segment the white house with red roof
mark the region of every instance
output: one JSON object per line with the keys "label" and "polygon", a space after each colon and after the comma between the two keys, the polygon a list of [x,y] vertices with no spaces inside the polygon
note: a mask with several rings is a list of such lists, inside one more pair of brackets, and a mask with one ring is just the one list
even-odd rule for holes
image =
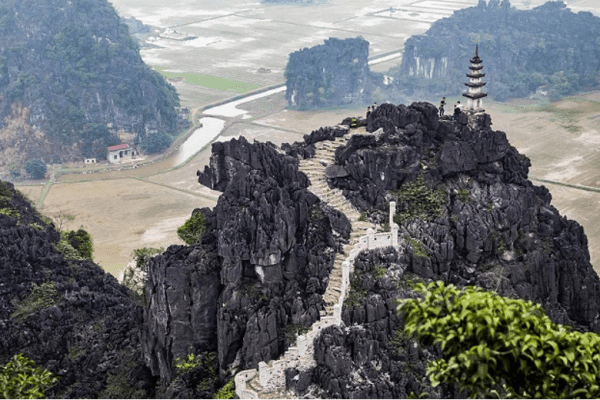
{"label": "white house with red roof", "polygon": [[122,144],[108,147],[108,161],[111,163],[118,163],[123,161],[132,159],[135,155],[135,151],[131,148],[130,148],[129,144]]}

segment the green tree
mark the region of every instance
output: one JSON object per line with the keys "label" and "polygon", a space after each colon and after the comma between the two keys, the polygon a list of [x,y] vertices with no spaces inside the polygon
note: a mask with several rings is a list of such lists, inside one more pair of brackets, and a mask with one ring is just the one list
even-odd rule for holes
{"label": "green tree", "polygon": [[171,137],[165,133],[156,133],[148,136],[142,143],[142,147],[146,153],[152,154],[161,152],[166,149],[171,145],[172,141]]}
{"label": "green tree", "polygon": [[83,258],[92,259],[93,253],[93,243],[91,235],[81,227],[76,231],[69,231],[66,235],[66,239],[71,245],[79,254]]}
{"label": "green tree", "polygon": [[4,366],[0,367],[0,398],[6,399],[27,398],[33,398],[35,399],[44,398],[44,391],[52,385],[58,379],[50,372],[37,367],[33,361],[22,354],[17,354]]}
{"label": "green tree", "polygon": [[196,243],[201,237],[205,230],[205,220],[203,214],[198,210],[194,210],[191,217],[180,227],[178,228],[177,233],[181,240],[182,240],[188,245]]}
{"label": "green tree", "polygon": [[35,179],[42,179],[46,176],[47,169],[46,165],[41,158],[32,159],[27,161],[25,165],[26,172],[30,175]]}
{"label": "green tree", "polygon": [[406,300],[398,307],[404,316],[406,335],[415,335],[424,346],[440,345],[444,357],[428,364],[427,373],[434,387],[442,383],[457,383],[462,390],[468,390],[471,397],[564,398],[597,398],[600,394],[600,336],[592,333],[580,333],[568,327],[553,323],[546,315],[540,305],[531,302],[506,298],[480,288],[470,287],[462,289],[438,281],[425,286],[419,283],[415,288],[424,294],[424,298]]}

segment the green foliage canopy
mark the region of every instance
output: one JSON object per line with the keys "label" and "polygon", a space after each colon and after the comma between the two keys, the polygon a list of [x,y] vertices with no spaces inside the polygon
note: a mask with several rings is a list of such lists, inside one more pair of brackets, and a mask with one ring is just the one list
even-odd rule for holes
{"label": "green foliage canopy", "polygon": [[172,141],[171,137],[165,133],[155,133],[150,135],[142,142],[142,146],[145,152],[149,154],[159,153],[166,149],[171,145]]}
{"label": "green foliage canopy", "polygon": [[568,327],[553,323],[546,315],[542,307],[535,303],[506,298],[476,287],[458,288],[438,281],[425,286],[419,283],[414,287],[424,294],[424,299],[407,299],[398,307],[404,316],[406,335],[415,335],[422,344],[428,346],[439,344],[444,354],[443,358],[429,363],[427,373],[434,387],[442,383],[457,383],[462,390],[469,390],[471,397],[546,398],[597,398],[600,394],[600,336],[592,333],[580,333]]}
{"label": "green foliage canopy", "polygon": [[91,235],[81,227],[76,231],[70,231],[66,233],[66,237],[68,241],[71,245],[79,254],[82,258],[92,259],[93,253],[93,243]]}
{"label": "green foliage canopy", "polygon": [[204,216],[199,210],[195,210],[192,215],[182,226],[178,228],[177,233],[180,239],[184,241],[188,245],[196,243],[200,238],[206,229]]}
{"label": "green foliage canopy", "polygon": [[35,158],[27,161],[25,165],[26,172],[30,175],[35,179],[43,179],[45,176],[47,171],[47,167],[43,160],[39,158]]}
{"label": "green foliage canopy", "polygon": [[58,379],[50,372],[37,367],[33,361],[22,354],[17,354],[5,365],[0,367],[0,398],[7,399],[27,398],[34,399],[44,398],[44,391],[52,385]]}

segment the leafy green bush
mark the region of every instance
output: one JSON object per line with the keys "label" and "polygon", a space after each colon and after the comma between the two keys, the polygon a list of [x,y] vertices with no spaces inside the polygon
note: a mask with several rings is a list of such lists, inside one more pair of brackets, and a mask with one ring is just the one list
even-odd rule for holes
{"label": "leafy green bush", "polygon": [[27,161],[25,165],[26,172],[30,175],[35,179],[43,179],[47,172],[47,168],[45,164],[41,158],[32,159]]}
{"label": "leafy green bush", "polygon": [[199,210],[195,210],[192,215],[182,226],[177,229],[177,233],[180,239],[184,241],[188,245],[196,243],[200,238],[206,229],[204,216]]}
{"label": "leafy green bush", "polygon": [[146,248],[134,249],[133,256],[136,262],[136,267],[139,269],[146,270],[150,259],[156,255],[160,254],[165,250],[162,248],[154,248],[144,247]]}
{"label": "leafy green bush", "polygon": [[183,359],[185,360],[180,360],[178,357],[176,360],[176,367],[179,372],[188,372],[194,369],[200,365],[200,358],[196,358],[195,354],[192,353],[187,355],[187,357]]}
{"label": "leafy green bush", "polygon": [[394,222],[400,224],[404,221],[419,218],[427,221],[431,221],[440,216],[446,201],[447,196],[445,190],[436,190],[428,188],[425,184],[423,175],[419,174],[416,180],[404,184],[397,190],[391,193],[397,197],[398,205],[402,211],[394,216]]}
{"label": "leafy green bush", "polygon": [[45,397],[44,392],[58,379],[50,372],[37,367],[33,361],[22,354],[17,354],[4,366],[0,367],[0,398],[9,399],[27,398],[32,399],[39,399]]}
{"label": "leafy green bush", "polygon": [[360,305],[367,295],[367,291],[362,288],[362,274],[358,271],[355,270],[350,277],[350,288],[346,297],[344,301],[344,305],[348,307],[352,307]]}
{"label": "leafy green bush", "polygon": [[374,266],[372,270],[372,276],[375,278],[380,278],[386,275],[387,269],[379,265],[378,266]]}
{"label": "leafy green bush", "polygon": [[37,284],[33,283],[31,292],[26,298],[21,301],[14,301],[13,304],[15,309],[11,317],[17,320],[21,320],[41,310],[52,306],[57,305],[62,296],[57,290],[55,282],[46,282],[38,286]]}
{"label": "leafy green bush", "polygon": [[86,258],[91,260],[93,255],[93,243],[91,235],[81,227],[77,231],[73,231],[65,232],[61,233],[61,240],[64,234],[65,238],[71,245],[79,254],[82,258]]}
{"label": "leafy green bush", "polygon": [[442,383],[457,384],[461,390],[468,390],[471,397],[548,398],[597,398],[600,394],[600,336],[593,333],[580,333],[567,326],[555,324],[548,318],[540,305],[522,300],[509,299],[476,287],[458,288],[437,281],[426,286],[419,284],[415,288],[424,294],[424,298],[404,300],[399,307],[404,317],[406,335],[415,335],[424,346],[440,345],[444,357],[428,364],[427,373],[434,387]]}
{"label": "leafy green bush", "polygon": [[235,384],[233,376],[215,395],[216,400],[217,399],[232,399],[236,397],[235,390]]}
{"label": "leafy green bush", "polygon": [[458,196],[463,203],[465,203],[469,202],[470,198],[470,194],[469,190],[465,189],[460,189],[458,192]]}
{"label": "leafy green bush", "polygon": [[54,244],[56,250],[64,255],[68,259],[81,260],[92,259],[93,251],[93,243],[91,235],[81,227],[78,231],[64,231],[60,233],[60,241]]}

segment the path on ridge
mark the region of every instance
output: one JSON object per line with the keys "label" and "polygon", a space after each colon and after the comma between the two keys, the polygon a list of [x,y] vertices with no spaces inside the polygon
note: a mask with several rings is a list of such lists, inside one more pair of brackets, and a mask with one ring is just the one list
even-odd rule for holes
{"label": "path on ridge", "polygon": [[[326,141],[315,143],[316,152],[313,158],[301,160],[298,169],[308,175],[311,183],[307,188],[326,203],[346,215],[352,226],[349,243],[343,246],[344,254],[336,253],[333,267],[330,273],[327,288],[323,296],[326,303],[325,311],[321,311],[321,319],[313,324],[307,334],[303,352],[299,351],[298,345],[290,347],[277,361],[273,360],[268,363],[268,369],[275,370],[279,368],[278,377],[272,377],[261,378],[260,365],[258,370],[248,370],[239,372],[236,377],[236,392],[240,398],[289,398],[290,394],[286,392],[284,368],[295,368],[299,370],[305,370],[315,366],[314,349],[314,339],[326,326],[341,324],[341,309],[349,288],[349,282],[346,282],[346,290],[342,289],[344,278],[342,264],[348,260],[352,252],[359,243],[362,236],[366,235],[369,228],[376,228],[371,222],[359,221],[360,214],[343,195],[341,189],[330,189],[325,176],[325,167],[335,163],[335,150],[339,147],[345,145],[353,134],[370,134],[363,128],[354,129],[344,136],[331,141]],[[337,317],[334,316],[334,304],[338,307]],[[279,367],[275,367],[275,363],[280,363]],[[267,385],[262,387],[261,382]]]}
{"label": "path on ridge", "polygon": [[325,167],[335,163],[335,150],[339,147],[345,145],[353,134],[369,134],[364,127],[356,129],[352,129],[349,133],[332,141],[324,141],[315,143],[316,152],[314,158],[300,160],[299,169],[309,177],[311,184],[308,189],[323,201],[346,215],[350,222],[352,227],[349,243],[344,246],[344,254],[337,253],[334,262],[334,266],[330,274],[329,282],[323,297],[326,302],[326,315],[333,315],[333,304],[338,303],[341,292],[342,276],[342,264],[351,250],[358,242],[360,237],[367,234],[367,229],[376,227],[371,223],[366,221],[359,221],[360,214],[343,195],[341,189],[330,189],[325,176]]}

